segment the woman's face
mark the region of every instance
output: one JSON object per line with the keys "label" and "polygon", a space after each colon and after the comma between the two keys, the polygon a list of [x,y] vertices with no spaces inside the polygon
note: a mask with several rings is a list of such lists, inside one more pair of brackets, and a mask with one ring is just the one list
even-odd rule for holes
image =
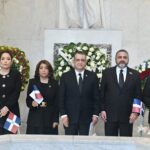
{"label": "woman's face", "polygon": [[0,60],[0,64],[1,68],[5,69],[9,69],[11,67],[12,63],[12,59],[10,55],[8,54],[10,53],[3,53],[1,56]]}
{"label": "woman's face", "polygon": [[39,68],[39,76],[44,78],[49,76],[49,72],[48,68],[46,64],[42,63]]}

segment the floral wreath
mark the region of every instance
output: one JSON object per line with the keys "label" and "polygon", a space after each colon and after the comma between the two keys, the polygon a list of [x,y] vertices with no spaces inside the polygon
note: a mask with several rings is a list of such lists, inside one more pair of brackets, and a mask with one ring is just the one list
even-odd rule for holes
{"label": "floral wreath", "polygon": [[140,77],[142,81],[142,87],[143,87],[145,83],[145,79],[150,75],[150,60],[146,60],[148,61],[145,61],[141,64],[140,65],[135,67],[136,70],[140,73]]}
{"label": "floral wreath", "polygon": [[29,77],[29,72],[30,68],[29,65],[29,61],[27,60],[24,52],[18,48],[6,46],[0,46],[0,52],[3,51],[11,51],[11,52],[13,56],[13,63],[12,67],[13,69],[17,69],[20,72],[21,76],[22,83],[21,90],[22,91],[24,90],[27,83],[28,83]]}
{"label": "floral wreath", "polygon": [[99,78],[100,81],[102,76],[102,71],[108,67],[110,65],[106,55],[100,51],[102,50],[94,45],[89,44],[85,43],[76,43],[78,44],[72,43],[70,43],[68,44],[62,48],[60,48],[58,49],[58,53],[57,57],[54,62],[55,67],[54,74],[55,78],[59,80],[62,74],[70,70],[72,67],[73,66],[72,62],[74,54],[77,51],[83,51],[87,56],[87,64],[86,69],[91,71],[96,72],[98,78]]}

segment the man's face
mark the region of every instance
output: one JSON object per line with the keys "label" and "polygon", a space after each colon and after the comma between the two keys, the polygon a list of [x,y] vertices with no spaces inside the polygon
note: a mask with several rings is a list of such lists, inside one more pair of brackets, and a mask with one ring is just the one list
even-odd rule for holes
{"label": "man's face", "polygon": [[125,68],[128,64],[129,60],[128,54],[125,52],[119,52],[116,56],[116,62],[117,66],[121,68]]}
{"label": "man's face", "polygon": [[74,62],[74,68],[79,71],[81,71],[85,69],[86,65],[86,56],[82,54],[79,54],[77,53],[74,58],[73,64]]}

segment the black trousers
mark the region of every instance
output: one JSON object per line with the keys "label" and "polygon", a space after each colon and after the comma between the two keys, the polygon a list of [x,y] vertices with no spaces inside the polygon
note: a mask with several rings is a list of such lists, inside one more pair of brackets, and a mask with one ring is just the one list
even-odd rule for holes
{"label": "black trousers", "polygon": [[133,124],[128,123],[116,122],[106,122],[105,125],[105,136],[127,136],[131,137],[132,135],[133,128]]}
{"label": "black trousers", "polygon": [[65,129],[65,135],[88,135],[89,133],[89,128],[90,124],[69,124],[69,127],[64,127]]}
{"label": "black trousers", "polygon": [[47,127],[41,127],[27,126],[26,134],[41,134],[54,135],[58,135],[58,128],[56,127],[57,128]]}

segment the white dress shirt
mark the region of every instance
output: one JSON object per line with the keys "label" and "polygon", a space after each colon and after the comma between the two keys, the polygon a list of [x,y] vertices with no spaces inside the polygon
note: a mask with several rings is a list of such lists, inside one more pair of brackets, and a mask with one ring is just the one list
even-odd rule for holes
{"label": "white dress shirt", "polygon": [[123,71],[124,83],[126,81],[127,71],[127,67],[126,67],[122,69],[117,66],[116,68],[117,80],[119,84],[119,78],[120,70],[124,70]]}

